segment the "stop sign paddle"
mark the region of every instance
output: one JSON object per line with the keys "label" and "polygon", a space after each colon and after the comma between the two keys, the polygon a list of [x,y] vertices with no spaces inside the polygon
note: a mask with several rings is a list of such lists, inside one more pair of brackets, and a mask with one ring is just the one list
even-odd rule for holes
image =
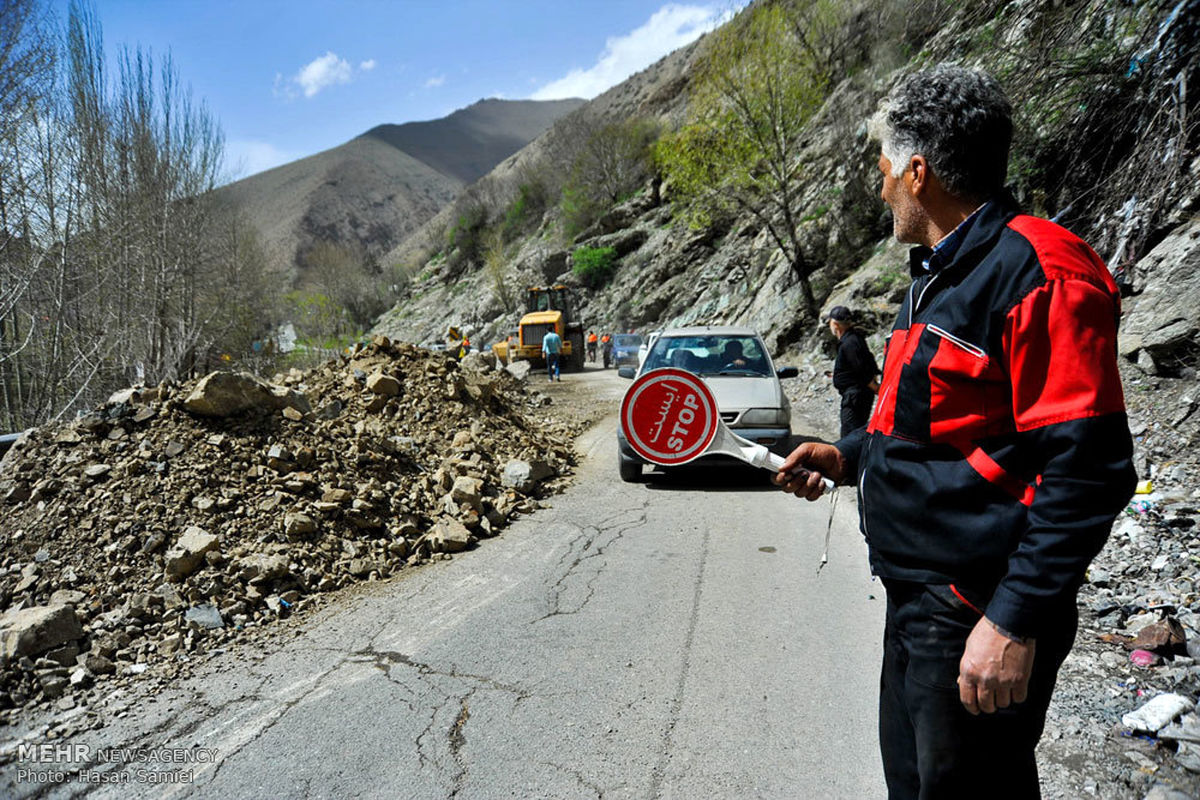
{"label": "stop sign paddle", "polygon": [[[778,471],[785,461],[762,445],[751,442],[730,432],[721,420],[717,404],[708,386],[694,373],[674,368],[661,368],[646,372],[634,381],[623,398],[620,416],[621,427],[632,449],[647,462],[662,466],[676,466],[685,464],[703,455],[722,454],[732,456],[755,466]],[[832,490],[834,484],[826,478],[825,487]]]}

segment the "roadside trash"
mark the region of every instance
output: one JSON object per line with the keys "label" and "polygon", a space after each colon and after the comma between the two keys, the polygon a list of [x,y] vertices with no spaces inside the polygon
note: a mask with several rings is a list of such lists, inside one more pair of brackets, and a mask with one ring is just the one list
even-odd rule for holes
{"label": "roadside trash", "polygon": [[1149,512],[1155,505],[1149,500],[1137,500],[1130,503],[1126,509],[1127,513],[1138,515],[1143,515]]}
{"label": "roadside trash", "polygon": [[1147,479],[1139,482],[1136,486],[1135,490],[1135,494],[1149,494],[1153,492],[1153,485],[1151,480]]}
{"label": "roadside trash", "polygon": [[1158,738],[1166,740],[1170,740],[1200,744],[1200,716],[1194,713],[1190,713],[1183,716],[1178,723],[1173,723],[1165,727],[1158,732]]}
{"label": "roadside trash", "polygon": [[1163,655],[1177,652],[1183,653],[1186,643],[1186,634],[1180,622],[1173,617],[1167,617],[1142,627],[1137,633],[1132,646],[1137,650],[1151,651]]}
{"label": "roadside trash", "polygon": [[1184,713],[1193,710],[1194,704],[1190,699],[1178,694],[1168,693],[1157,696],[1136,710],[1122,716],[1122,725],[1134,731],[1156,733]]}
{"label": "roadside trash", "polygon": [[1159,662],[1159,658],[1156,654],[1144,649],[1136,649],[1130,653],[1130,661],[1137,666],[1146,667],[1154,666]]}

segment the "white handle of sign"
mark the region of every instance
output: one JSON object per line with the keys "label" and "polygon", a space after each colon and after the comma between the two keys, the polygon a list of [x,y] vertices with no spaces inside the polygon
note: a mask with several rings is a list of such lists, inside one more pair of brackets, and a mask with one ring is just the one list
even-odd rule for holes
{"label": "white handle of sign", "polygon": [[[717,435],[707,452],[720,452],[736,457],[753,466],[778,472],[786,460],[762,445],[752,442],[735,434],[722,423],[718,427]],[[822,483],[826,491],[831,491],[837,487],[832,480],[823,477]]]}

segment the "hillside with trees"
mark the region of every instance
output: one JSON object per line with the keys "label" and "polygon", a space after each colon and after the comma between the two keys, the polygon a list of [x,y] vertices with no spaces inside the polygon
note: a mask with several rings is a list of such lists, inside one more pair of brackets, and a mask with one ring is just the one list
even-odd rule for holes
{"label": "hillside with trees", "polygon": [[[748,324],[761,330],[777,353],[805,353],[820,345],[819,311],[837,301],[861,307],[871,329],[887,320],[906,281],[902,255],[890,242],[890,220],[878,195],[877,152],[866,125],[879,100],[902,73],[946,60],[980,66],[996,74],[1013,98],[1017,127],[1009,171],[1010,189],[1029,211],[1056,219],[1092,243],[1126,288],[1131,330],[1157,329],[1170,324],[1140,320],[1139,294],[1156,284],[1147,259],[1160,242],[1193,219],[1197,208],[1195,94],[1197,2],[1039,2],[1017,6],[1000,2],[761,0],[718,30],[572,112],[536,141],[481,180],[388,257],[414,275],[405,297],[379,321],[378,329],[418,341],[435,334],[448,316],[472,328],[476,340],[498,339],[520,316],[512,300],[526,286],[561,280],[581,287],[589,327],[617,330],[699,323]],[[1149,335],[1155,370],[1175,374],[1198,360],[1200,323],[1193,312],[1181,311],[1174,329]],[[597,272],[593,251],[612,247],[616,257]],[[1128,339],[1128,353],[1148,364],[1145,348]]]}
{"label": "hillside with trees", "polygon": [[219,178],[224,137],[207,107],[190,95],[172,62],[137,48],[120,50],[112,75],[98,23],[92,12],[73,4],[61,32],[45,15],[44,6],[31,0],[6,1],[0,47],[0,303],[0,423],[14,431],[92,405],[115,388],[140,382],[154,383],[220,365],[223,354],[250,352],[252,338],[261,333],[252,324],[270,289],[254,231],[232,210],[211,200]]}
{"label": "hillside with trees", "polygon": [[[0,6],[0,372],[0,425],[10,432],[73,415],[128,385],[187,379],[224,366],[269,373],[280,366],[308,365],[362,336],[410,276],[382,257],[477,179],[583,101],[481,101],[440,120],[378,126],[343,145],[225,186],[223,133],[213,114],[190,90],[172,61],[136,46],[106,49],[98,16],[87,3],[72,2],[60,19],[45,0],[5,0]],[[295,329],[303,352],[283,359],[277,349],[281,324]]]}

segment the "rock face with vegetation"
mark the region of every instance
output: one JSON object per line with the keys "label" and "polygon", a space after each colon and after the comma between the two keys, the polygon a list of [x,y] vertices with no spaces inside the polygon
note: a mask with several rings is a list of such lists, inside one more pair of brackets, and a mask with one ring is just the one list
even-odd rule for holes
{"label": "rock face with vegetation", "polygon": [[[523,286],[561,280],[578,286],[585,298],[584,319],[598,329],[638,329],[697,322],[753,324],[780,350],[814,345],[815,308],[849,296],[882,321],[897,301],[895,288],[906,284],[902,253],[889,244],[890,220],[878,196],[877,147],[867,136],[866,121],[893,82],[906,71],[947,60],[982,66],[998,76],[1013,98],[1017,128],[1010,168],[1010,187],[1031,212],[1054,217],[1092,243],[1136,296],[1166,274],[1153,248],[1196,211],[1196,132],[1185,87],[1196,72],[1197,3],[1032,2],[1023,4],[871,1],[837,5],[795,0],[756,4],[725,27],[578,109],[459,198],[456,203],[393,253],[414,275],[408,295],[378,322],[378,329],[418,340],[436,334],[448,319],[474,327],[476,340],[491,340],[514,324]],[[769,149],[746,144],[760,122],[783,138],[787,168],[771,163]],[[615,246],[618,254],[603,276],[580,269],[593,250]],[[750,106],[775,89],[791,100],[786,107],[757,112]],[[787,69],[771,69],[777,59],[757,60],[756,37],[776,47]]]}

